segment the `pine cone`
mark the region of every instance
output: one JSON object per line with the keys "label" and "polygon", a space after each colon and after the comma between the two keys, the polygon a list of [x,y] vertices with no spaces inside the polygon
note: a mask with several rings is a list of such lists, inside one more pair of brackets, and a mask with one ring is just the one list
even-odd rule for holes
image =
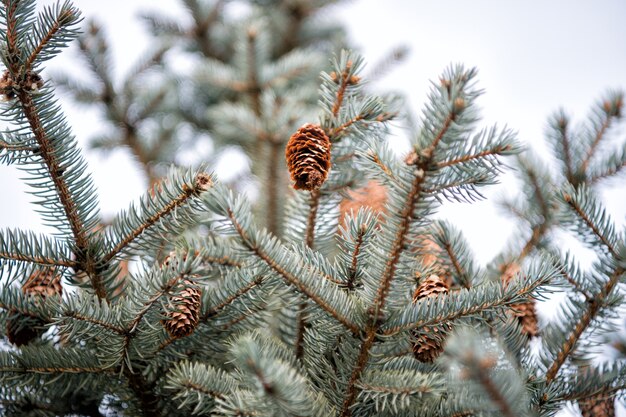
{"label": "pine cone", "polygon": [[[415,331],[412,333],[415,339],[413,343],[413,352],[416,359],[421,362],[433,362],[439,355],[442,351],[446,336],[452,329],[450,323],[445,323],[438,325],[425,327],[421,332]],[[442,294],[447,294],[449,290],[448,284],[437,275],[431,275],[417,287],[413,295],[413,302],[429,297],[433,297]]]}
{"label": "pine cone", "polygon": [[[511,305],[511,312],[514,317],[516,317],[522,328],[522,331],[530,338],[534,337],[538,335],[538,321],[536,313],[535,304],[535,300],[528,300],[530,301]],[[502,281],[507,286],[509,283],[521,269],[517,263],[511,263],[505,268],[501,277]]]}
{"label": "pine cone", "polygon": [[361,207],[368,207],[374,212],[378,214],[384,213],[385,209],[384,206],[387,200],[387,189],[377,181],[371,179],[365,186],[358,189],[348,191],[348,197],[342,200],[339,207],[340,213],[340,221],[345,222],[345,216],[352,212],[356,213]]}
{"label": "pine cone", "polygon": [[[7,335],[9,342],[19,347],[29,343],[43,334],[45,330],[43,327],[47,324],[43,319],[36,317],[26,316],[20,313],[15,310],[11,310],[11,315],[7,322]],[[49,296],[62,296],[62,287],[59,274],[58,275],[51,269],[33,272],[22,287],[22,292],[26,295],[32,297],[40,297],[44,299]]]}
{"label": "pine cone", "polygon": [[615,417],[615,412],[614,399],[611,397],[600,394],[589,398],[584,401],[580,401],[579,404],[581,411],[583,417]]}
{"label": "pine cone", "polygon": [[194,331],[199,321],[201,302],[201,290],[196,284],[188,280],[184,280],[184,286],[178,296],[173,296],[170,301],[171,308],[166,314],[167,319],[163,321],[163,325],[171,336],[175,338],[181,338],[191,335]]}
{"label": "pine cone", "polygon": [[319,189],[326,179],[330,168],[330,163],[331,157],[330,150],[331,146],[329,138],[320,126],[308,123],[302,126],[291,136],[287,145],[285,154],[288,168],[292,180],[295,181],[294,189],[312,190]]}

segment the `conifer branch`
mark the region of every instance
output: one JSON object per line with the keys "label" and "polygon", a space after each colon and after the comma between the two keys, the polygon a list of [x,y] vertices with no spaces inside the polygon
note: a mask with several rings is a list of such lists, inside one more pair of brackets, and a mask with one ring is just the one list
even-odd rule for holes
{"label": "conifer branch", "polygon": [[558,122],[559,122],[560,132],[561,133],[560,137],[563,150],[563,155],[566,172],[566,178],[569,183],[573,183],[574,179],[574,175],[573,174],[574,170],[572,162],[571,147],[568,132],[567,130],[568,126],[567,120],[565,118],[561,118]]}
{"label": "conifer branch", "polygon": [[245,286],[241,288],[229,297],[224,300],[219,304],[209,308],[200,318],[200,322],[204,322],[208,320],[218,314],[226,307],[231,304],[236,300],[243,296],[253,289],[261,285],[265,277],[260,275],[258,278],[252,281]]}
{"label": "conifer branch", "polygon": [[512,149],[511,145],[503,145],[491,149],[485,150],[481,152],[475,154],[465,155],[451,160],[443,161],[437,163],[437,168],[441,169],[442,168],[449,167],[454,165],[461,164],[474,160],[481,159],[488,157],[498,156],[505,152],[509,151]]}
{"label": "conifer branch", "polygon": [[619,258],[618,250],[608,238],[604,233],[602,233],[596,224],[588,215],[587,213],[575,199],[568,193],[564,193],[563,198],[568,205],[583,222],[592,232],[599,240],[608,250],[613,257]]}
{"label": "conifer branch", "polygon": [[350,73],[352,66],[352,61],[347,61],[346,65],[341,74],[340,73],[339,87],[337,91],[334,104],[331,111],[334,118],[337,118],[343,102],[345,93],[347,88],[350,83]]}
{"label": "conifer branch", "polygon": [[66,25],[73,22],[77,15],[77,10],[73,8],[62,8],[60,13],[56,18],[52,26],[51,26],[27,59],[24,65],[24,71],[29,71],[32,67],[34,62],[43,50],[52,40],[57,33]]}
{"label": "conifer branch", "polygon": [[464,288],[469,289],[471,286],[466,272],[459,261],[459,260],[450,243],[451,242],[446,242],[446,244],[442,246],[444,250],[447,254],[457,275],[460,277],[464,277],[462,284]]}
{"label": "conifer branch", "polygon": [[396,266],[402,253],[406,247],[405,243],[414,211],[421,193],[425,178],[424,174],[430,165],[437,146],[450,127],[455,118],[455,113],[450,113],[446,118],[439,132],[428,148],[422,152],[423,157],[418,161],[411,187],[402,210],[399,214],[399,224],[391,246],[391,251],[386,257],[387,261],[380,282],[373,305],[369,308],[368,312],[371,316],[371,320],[365,332],[365,339],[362,343],[356,363],[347,385],[342,406],[341,417],[349,417],[351,413],[350,408],[357,396],[357,383],[364,369],[368,362],[371,348],[374,344],[377,334],[381,326],[380,317],[382,313],[391,283],[395,276]]}
{"label": "conifer branch", "polygon": [[0,366],[0,373],[10,373],[25,374],[29,373],[40,374],[112,374],[112,375],[116,374],[119,370],[107,367],[77,367],[79,366],[63,367],[59,366],[43,367],[15,366]]}
{"label": "conifer branch", "polygon": [[355,245],[354,249],[352,253],[351,260],[349,268],[348,277],[346,284],[345,284],[349,291],[352,291],[354,288],[356,276],[357,275],[358,257],[361,251],[363,243],[363,239],[367,230],[366,225],[362,224],[359,228],[358,233],[356,237]]}
{"label": "conifer branch", "polygon": [[595,295],[595,297],[586,301],[587,308],[579,320],[574,327],[572,331],[561,347],[554,360],[546,372],[546,384],[550,385],[557,376],[559,371],[569,356],[573,351],[579,339],[592,321],[604,305],[604,303],[615,287],[619,283],[621,276],[626,272],[623,267],[618,267],[611,275],[607,283],[602,288],[599,294]]}
{"label": "conifer branch", "polygon": [[118,334],[123,335],[127,332],[124,328],[116,326],[98,319],[80,314],[75,311],[67,310],[62,312],[62,317],[65,319],[71,319],[88,323],[93,324],[106,329],[110,331]]}
{"label": "conifer branch", "polygon": [[77,206],[69,190],[69,187],[63,175],[64,171],[52,146],[49,138],[43,127],[40,119],[38,110],[35,105],[30,94],[25,89],[21,89],[17,95],[35,138],[38,144],[38,152],[45,163],[56,189],[70,224],[76,245],[79,250],[85,250],[89,243],[86,230],[77,211]]}
{"label": "conifer branch", "polygon": [[70,191],[70,187],[64,176],[64,170],[60,163],[56,152],[40,119],[38,110],[35,105],[30,94],[25,88],[21,88],[17,95],[23,111],[38,144],[38,152],[45,164],[54,185],[71,228],[75,243],[78,269],[84,270],[87,274],[96,293],[99,298],[106,299],[107,295],[100,274],[96,271],[94,259],[88,259],[88,248],[89,244],[88,231],[83,223],[76,204]]}
{"label": "conifer branch", "polygon": [[195,178],[193,186],[186,184],[183,185],[181,193],[146,219],[138,226],[132,230],[125,236],[120,239],[111,250],[102,257],[102,263],[108,263],[113,259],[122,251],[127,247],[146,230],[179,208],[188,203],[191,198],[196,197],[203,192],[209,189],[213,185],[212,181],[208,175],[204,173],[200,173]]}
{"label": "conifer branch", "polygon": [[23,253],[8,252],[4,251],[0,251],[0,259],[15,261],[34,263],[43,266],[75,268],[77,267],[77,263],[75,261],[39,256],[33,256]]}
{"label": "conifer branch", "polygon": [[314,293],[297,278],[286,270],[277,262],[273,259],[260,247],[250,240],[248,234],[236,218],[230,207],[227,211],[229,218],[243,242],[255,255],[266,263],[269,267],[286,281],[292,285],[314,302],[321,308],[343,325],[355,335],[359,333],[359,326],[340,314],[325,300]]}
{"label": "conifer branch", "polygon": [[19,152],[35,152],[36,148],[30,145],[23,143],[18,143],[12,144],[0,139],[0,151]]}
{"label": "conifer branch", "polygon": [[611,124],[613,117],[611,114],[607,113],[590,146],[587,152],[585,157],[582,162],[580,167],[580,171],[585,174],[590,161],[594,155],[597,148],[600,143],[604,137],[604,134]]}

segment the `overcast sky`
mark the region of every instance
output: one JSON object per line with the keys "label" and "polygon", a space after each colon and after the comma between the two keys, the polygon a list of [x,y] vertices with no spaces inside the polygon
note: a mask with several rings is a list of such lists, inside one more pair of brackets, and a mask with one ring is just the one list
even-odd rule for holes
{"label": "overcast sky", "polygon": [[[368,62],[375,62],[396,45],[408,45],[411,51],[407,60],[375,86],[382,91],[388,89],[399,90],[407,94],[414,109],[419,110],[429,87],[429,80],[435,79],[448,64],[459,62],[479,68],[479,86],[487,90],[479,102],[486,123],[505,124],[518,131],[520,141],[540,149],[547,117],[562,105],[580,121],[586,114],[591,104],[610,88],[626,88],[626,0],[571,1],[565,0],[473,0],[354,0],[328,12],[328,19],[341,19],[347,23],[352,44],[357,46]],[[132,65],[147,45],[148,39],[135,17],[138,10],[159,10],[180,14],[179,1],[121,0],[93,1],[75,1],[86,17],[96,17],[105,24],[115,53],[116,74],[121,74]],[[109,215],[125,207],[145,190],[146,186],[137,174],[128,154],[122,151],[105,158],[92,154],[87,155],[100,195],[103,212]],[[453,205],[440,213],[462,227],[481,262],[485,263],[500,250],[510,233],[511,225],[488,202],[472,205]],[[28,202],[30,198],[19,181],[20,172],[13,168],[0,167],[0,227],[20,227],[43,231],[39,219]],[[94,114],[65,105],[70,111],[70,120],[82,146],[97,122]],[[609,210],[622,226],[626,213],[623,193],[605,192]],[[76,53],[67,52],[55,59],[55,64],[71,69]],[[495,188],[486,195],[491,196],[501,191]]]}

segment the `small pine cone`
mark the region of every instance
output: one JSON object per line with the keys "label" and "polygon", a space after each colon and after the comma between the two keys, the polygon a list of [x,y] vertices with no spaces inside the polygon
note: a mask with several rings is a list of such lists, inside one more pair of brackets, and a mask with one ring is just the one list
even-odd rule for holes
{"label": "small pine cone", "polygon": [[580,401],[579,404],[581,411],[583,417],[615,417],[615,411],[614,398],[600,394],[594,397],[589,398],[584,401]]}
{"label": "small pine cone", "polygon": [[348,191],[348,197],[342,200],[339,207],[340,213],[340,221],[345,222],[345,216],[352,212],[356,213],[361,207],[367,207],[377,214],[382,214],[385,210],[385,204],[387,200],[387,189],[377,181],[371,179],[365,186],[356,190],[352,190]]}
{"label": "small pine cone", "polygon": [[[539,332],[538,327],[538,321],[536,313],[535,304],[535,300],[529,300],[529,301],[512,305],[510,306],[512,314],[518,321],[522,328],[522,331],[530,338],[537,336]],[[510,263],[505,267],[501,277],[502,282],[506,285],[518,274],[521,269],[517,263]]]}
{"label": "small pine cone", "polygon": [[[10,342],[18,347],[29,343],[43,334],[46,322],[40,318],[34,317],[26,316],[12,309],[11,316],[7,322],[7,336]],[[44,299],[49,296],[62,296],[62,287],[59,275],[55,275],[54,270],[49,270],[34,271],[22,286],[22,291],[25,295],[33,297],[40,297]]]}
{"label": "small pine cone", "polygon": [[295,181],[294,189],[315,190],[320,188],[327,178],[331,163],[331,146],[329,138],[320,126],[308,123],[299,128],[290,138],[287,145],[285,154],[288,168],[292,180]]}
{"label": "small pine cone", "polygon": [[[443,350],[443,347],[447,334],[453,329],[449,323],[444,323],[439,325],[426,327],[420,332],[414,331],[413,335],[415,339],[413,343],[413,352],[416,359],[421,362],[433,362]],[[413,295],[413,302],[429,297],[433,297],[439,294],[447,294],[449,290],[448,284],[436,275],[431,275],[417,287]]]}
{"label": "small pine cone", "polygon": [[184,284],[186,288],[183,288],[179,295],[171,297],[170,303],[171,309],[166,314],[167,319],[163,321],[163,325],[171,336],[175,338],[181,338],[191,335],[194,331],[199,321],[201,305],[201,289],[194,283],[185,279]]}

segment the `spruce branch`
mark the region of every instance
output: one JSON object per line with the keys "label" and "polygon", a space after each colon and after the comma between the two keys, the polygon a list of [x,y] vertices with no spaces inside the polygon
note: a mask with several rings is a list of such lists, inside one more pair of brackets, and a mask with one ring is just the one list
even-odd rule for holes
{"label": "spruce branch", "polygon": [[[144,212],[140,213],[132,206],[127,213],[122,213],[113,222],[110,233],[116,233],[110,239],[113,243],[107,253],[102,256],[102,263],[108,263],[132,245],[139,238],[153,227],[162,227],[164,219],[175,214],[177,210],[181,210],[182,207],[189,206],[193,207],[193,202],[204,192],[210,189],[214,185],[211,176],[199,171],[191,181],[186,177],[180,186],[174,177],[164,181],[161,191],[162,195],[146,196],[140,204]],[[166,227],[171,228],[174,224]]]}
{"label": "spruce branch", "polygon": [[27,262],[45,266],[54,266],[70,268],[75,268],[77,265],[75,261],[71,260],[71,252],[69,247],[62,241],[45,236],[37,235],[33,233],[19,230],[9,230],[0,231],[0,259],[4,259],[7,263],[12,261]]}
{"label": "spruce branch", "polygon": [[596,120],[593,123],[594,137],[582,161],[579,169],[581,173],[585,174],[591,160],[594,156],[598,147],[605,137],[606,132],[614,121],[622,117],[623,97],[623,93],[618,91],[611,94],[607,99],[603,101],[601,105],[599,127]]}
{"label": "spruce branch", "polygon": [[65,1],[62,5],[54,7],[46,7],[40,16],[39,20],[34,28],[36,36],[34,43],[36,45],[24,64],[24,71],[27,72],[34,68],[41,62],[49,59],[60,52],[61,49],[66,46],[67,42],[77,35],[77,30],[71,28],[81,21],[80,13],[69,1]]}
{"label": "spruce branch", "polygon": [[[335,307],[338,303],[334,300],[332,302],[317,294],[296,276],[286,269],[266,252],[265,248],[255,242],[237,219],[234,212],[228,207],[227,215],[245,246],[252,251],[253,254],[259,258],[271,269],[280,276],[287,282],[292,285],[314,302],[321,308],[343,325],[355,335],[359,333],[359,326],[340,313]],[[341,294],[336,291],[336,295]]]}
{"label": "spruce branch", "polygon": [[595,246],[603,246],[611,258],[611,263],[616,265],[609,274],[608,279],[591,298],[586,298],[584,311],[579,319],[572,326],[569,334],[565,339],[559,349],[554,355],[554,359],[548,368],[546,374],[546,382],[549,386],[558,375],[559,371],[575,348],[581,336],[605,306],[607,301],[625,272],[622,263],[621,252],[618,246],[619,239],[613,234],[614,225],[604,211],[599,208],[595,200],[586,187],[582,185],[578,189],[565,191],[562,197],[564,202],[569,208],[575,218],[567,220],[575,225],[578,223],[578,230],[583,239]]}

